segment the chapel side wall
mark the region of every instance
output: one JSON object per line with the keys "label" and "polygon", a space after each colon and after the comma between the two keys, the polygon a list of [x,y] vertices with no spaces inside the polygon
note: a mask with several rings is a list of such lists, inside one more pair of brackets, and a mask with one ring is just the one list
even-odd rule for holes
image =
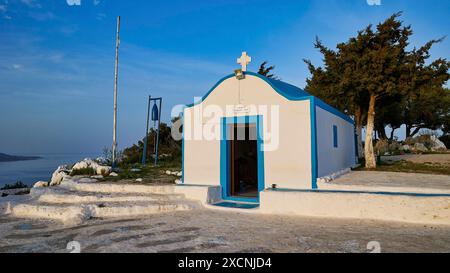
{"label": "chapel side wall", "polygon": [[[238,81],[234,76],[224,81],[201,103],[184,110],[185,134],[192,134],[193,128],[194,112],[199,113],[201,108],[208,115],[208,109],[218,108],[222,110],[221,115],[210,115],[201,122],[201,130],[219,132],[219,138],[212,140],[191,140],[185,137],[184,144],[184,184],[220,185],[220,130],[222,117],[263,115],[264,142],[266,149],[264,153],[264,167],[265,187],[269,187],[273,184],[277,184],[279,188],[302,189],[311,189],[311,141],[310,100],[296,101],[290,101],[279,94],[266,82],[255,76],[247,75],[246,79]],[[250,111],[246,113],[236,113],[232,111],[226,114],[226,105],[246,105]],[[273,106],[278,106],[279,115],[271,111]],[[268,106],[269,111],[265,111],[260,106]]]}
{"label": "chapel side wall", "polygon": [[[354,126],[346,120],[327,111],[316,105],[317,135],[317,151],[318,173],[318,177],[323,177],[344,169],[352,167],[355,165],[355,147]],[[333,129],[333,125],[337,126],[338,147],[334,148]]]}

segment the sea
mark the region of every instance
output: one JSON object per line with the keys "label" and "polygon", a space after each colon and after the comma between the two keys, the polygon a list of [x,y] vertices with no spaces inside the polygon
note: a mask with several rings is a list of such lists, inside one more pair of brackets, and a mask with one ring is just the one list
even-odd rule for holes
{"label": "sea", "polygon": [[31,186],[38,181],[48,181],[51,179],[52,173],[56,170],[58,166],[66,164],[73,164],[83,159],[88,158],[94,159],[100,156],[100,154],[76,153],[70,154],[26,154],[26,156],[39,156],[41,159],[9,162],[0,162],[0,189],[6,184],[11,184],[20,181],[25,184]]}

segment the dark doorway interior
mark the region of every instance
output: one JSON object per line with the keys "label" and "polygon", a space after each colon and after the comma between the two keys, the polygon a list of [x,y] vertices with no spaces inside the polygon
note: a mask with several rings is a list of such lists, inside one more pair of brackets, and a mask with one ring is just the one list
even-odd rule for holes
{"label": "dark doorway interior", "polygon": [[257,149],[256,124],[232,124],[229,129],[231,134],[228,147],[229,147],[230,173],[230,195],[235,197],[254,198],[258,198],[258,170],[257,164],[258,160],[257,155]]}

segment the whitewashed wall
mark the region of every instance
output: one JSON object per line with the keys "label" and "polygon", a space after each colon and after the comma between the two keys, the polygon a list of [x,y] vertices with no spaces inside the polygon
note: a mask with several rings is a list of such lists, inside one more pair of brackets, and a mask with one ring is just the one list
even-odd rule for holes
{"label": "whitewashed wall", "polygon": [[[322,177],[353,166],[355,165],[355,146],[354,129],[353,124],[317,106],[316,107],[317,133],[317,145],[318,167],[318,177]],[[333,125],[337,125],[338,139],[338,147],[334,148],[333,135]]]}
{"label": "whitewashed wall", "polygon": [[[279,125],[279,147],[275,151],[264,151],[264,160],[265,188],[276,183],[280,188],[303,189],[311,189],[311,141],[310,118],[310,100],[290,101],[279,94],[265,81],[255,76],[247,75],[245,79],[239,81],[234,77],[225,80],[201,103],[184,110],[185,134],[192,135],[193,113],[210,105],[217,105],[224,110],[226,105],[279,105],[280,116]],[[220,140],[190,140],[185,136],[184,147],[184,184],[220,185]],[[250,113],[226,114],[219,116],[213,116],[203,121],[202,125],[204,130],[210,130],[215,126],[220,127],[220,120],[222,116],[232,116],[263,115],[264,128],[271,130],[272,117],[270,113],[266,114],[250,107]],[[268,144],[267,134],[263,141]],[[241,98],[239,102],[239,93]]]}

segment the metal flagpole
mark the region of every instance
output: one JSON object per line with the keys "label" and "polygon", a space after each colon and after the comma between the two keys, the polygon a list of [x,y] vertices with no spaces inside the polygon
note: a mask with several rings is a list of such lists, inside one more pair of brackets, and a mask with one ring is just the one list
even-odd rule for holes
{"label": "metal flagpole", "polygon": [[160,128],[161,114],[162,108],[161,110],[162,104],[162,98],[160,98],[159,101],[159,106],[158,121],[157,136],[156,140],[155,157],[154,165],[156,166],[157,165],[158,157],[158,148],[159,142]]}
{"label": "metal flagpole", "polygon": [[114,93],[114,109],[113,130],[113,135],[112,156],[112,165],[113,169],[115,167],[116,159],[117,137],[116,139],[117,129],[117,96],[118,68],[118,57],[120,41],[120,16],[118,16],[117,19],[117,25],[116,42],[116,46],[115,67],[115,72]]}
{"label": "metal flagpole", "polygon": [[146,126],[146,130],[144,146],[142,161],[142,165],[145,165],[146,163],[146,157],[148,141],[148,134],[149,120],[150,112],[151,100],[151,96],[149,96],[148,104],[147,121]]}

